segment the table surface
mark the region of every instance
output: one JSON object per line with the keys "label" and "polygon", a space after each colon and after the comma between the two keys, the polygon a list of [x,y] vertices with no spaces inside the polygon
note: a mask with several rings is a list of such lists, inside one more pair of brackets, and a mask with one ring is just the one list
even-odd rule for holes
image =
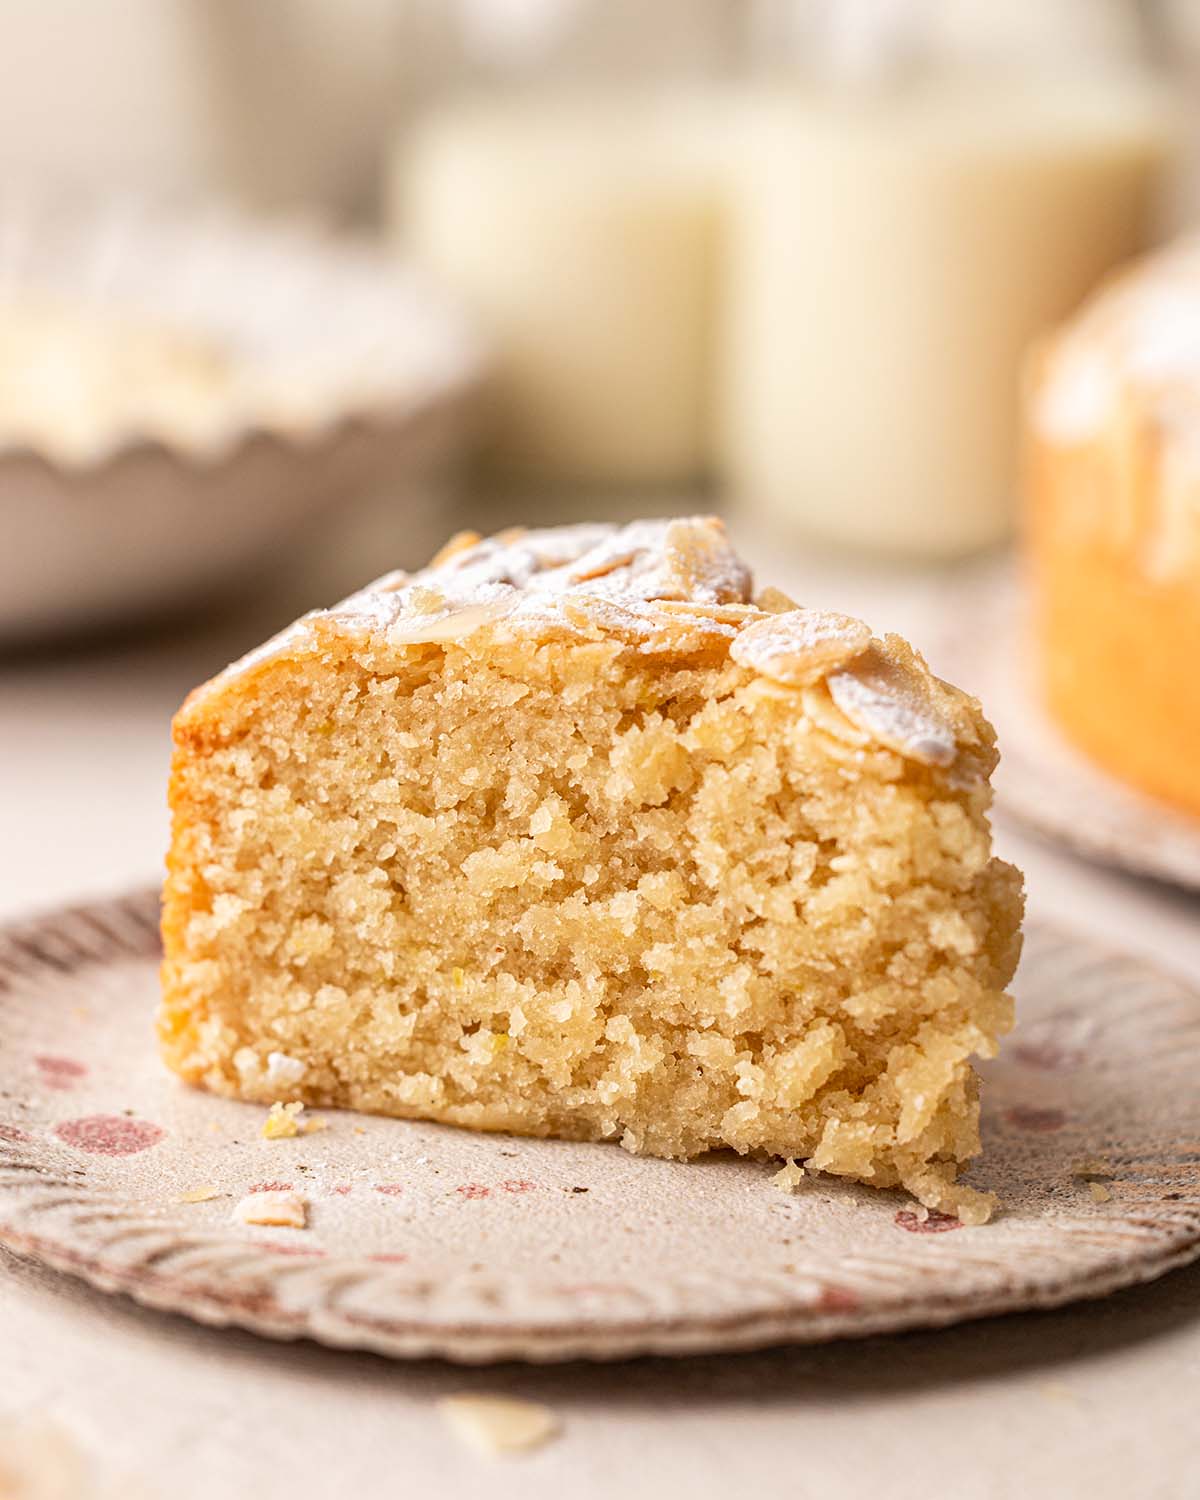
{"label": "table surface", "polygon": [[[147,1312],[0,1252],[0,1460],[13,1431],[47,1424],[50,1444],[70,1446],[97,1493],[184,1500],[343,1494],[362,1500],[418,1493],[434,1479],[444,1494],[587,1498],[613,1495],[924,1497],[943,1492],[969,1500],[1085,1495],[1094,1500],[1195,1496],[1195,1387],[1200,1375],[1200,1265],[1098,1303],[894,1338],[748,1355],[590,1367],[459,1369],[431,1362],[404,1365],[304,1344],[280,1345]],[[0,918],[156,880],[165,838],[164,790],[170,714],[188,687],[278,623],[264,600],[214,626],[191,625],[60,652],[0,659]],[[997,847],[1026,871],[1031,910],[1150,957],[1200,984],[1200,900],[1081,862],[998,821]],[[782,581],[807,603],[836,605],[931,643],[945,627],[947,602],[970,596],[962,575],[791,565]],[[458,1391],[503,1392],[546,1402],[563,1417],[563,1434],[538,1453],[489,1461],[460,1446],[433,1412],[437,1397]]]}

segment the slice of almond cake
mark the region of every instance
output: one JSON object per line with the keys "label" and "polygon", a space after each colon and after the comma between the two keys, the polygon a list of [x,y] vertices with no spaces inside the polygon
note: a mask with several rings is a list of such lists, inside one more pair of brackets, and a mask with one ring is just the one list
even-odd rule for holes
{"label": "slice of almond cake", "polygon": [[683,519],[456,537],[422,573],[388,575],[334,608],[312,613],[193,693],[177,716],[160,1034],[166,1062],[193,1084],[265,1104],[281,1097],[497,1131],[619,1141],[631,1151],[683,1158],[723,1146],[913,1193],[925,1205],[980,1222],[991,1200],[955,1181],[979,1146],[975,1055],[989,1056],[1009,1024],[1022,904],[1019,872],[991,856],[988,811],[995,736],[975,701],[936,678],[906,642],[841,614],[801,608],[772,588],[758,593],[716,519]]}

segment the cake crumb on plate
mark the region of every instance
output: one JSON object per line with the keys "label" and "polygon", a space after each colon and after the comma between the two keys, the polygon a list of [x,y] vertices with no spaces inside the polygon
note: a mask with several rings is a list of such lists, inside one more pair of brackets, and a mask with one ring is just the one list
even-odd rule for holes
{"label": "cake crumb on plate", "polygon": [[262,1225],[301,1228],[307,1228],[307,1200],[294,1191],[276,1190],[253,1192],[242,1198],[234,1208],[232,1216],[235,1222],[251,1225]]}
{"label": "cake crumb on plate", "polygon": [[770,1179],[773,1186],[785,1192],[792,1193],[799,1187],[806,1176],[806,1170],[789,1157],[783,1167],[774,1174]]}
{"label": "cake crumb on plate", "polygon": [[271,1106],[261,1132],[263,1138],[268,1140],[292,1138],[300,1134],[300,1116],[305,1108],[300,1101],[287,1102],[276,1101]]}
{"label": "cake crumb on plate", "polygon": [[488,1456],[526,1452],[542,1445],[558,1434],[562,1425],[554,1412],[542,1404],[504,1396],[460,1394],[443,1398],[438,1403],[439,1412],[457,1436]]}
{"label": "cake crumb on plate", "polygon": [[212,1184],[203,1184],[179,1194],[175,1201],[180,1204],[195,1204],[210,1201],[220,1196],[222,1191]]}

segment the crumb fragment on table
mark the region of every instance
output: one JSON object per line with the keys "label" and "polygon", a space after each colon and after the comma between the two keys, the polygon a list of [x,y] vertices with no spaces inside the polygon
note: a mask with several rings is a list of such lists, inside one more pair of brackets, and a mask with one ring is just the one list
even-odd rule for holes
{"label": "crumb fragment on table", "polygon": [[285,1139],[319,1132],[328,1128],[327,1121],[321,1117],[309,1117],[305,1115],[305,1106],[299,1101],[276,1101],[271,1106],[261,1132],[263,1138],[269,1140]]}
{"label": "crumb fragment on table", "polygon": [[549,1408],[541,1404],[504,1396],[463,1394],[443,1398],[437,1403],[439,1412],[458,1437],[488,1456],[504,1455],[526,1452],[541,1446],[559,1433],[561,1424],[556,1414]]}
{"label": "crumb fragment on table", "polygon": [[1110,1201],[1113,1196],[1112,1191],[1103,1183],[1092,1179],[1088,1184],[1089,1192],[1094,1203],[1101,1204]]}
{"label": "crumb fragment on table", "polygon": [[0,1418],[0,1500],[78,1500],[96,1494],[92,1481],[91,1467],[78,1445],[64,1430],[41,1419],[27,1423]]}
{"label": "crumb fragment on table", "polygon": [[300,1134],[300,1117],[305,1106],[299,1101],[286,1102],[276,1101],[271,1106],[261,1132],[263,1138],[268,1140],[292,1138]]}
{"label": "crumb fragment on table", "polygon": [[1098,1179],[1110,1179],[1114,1177],[1115,1173],[1111,1165],[1098,1158],[1081,1158],[1072,1163],[1071,1176],[1085,1180]]}
{"label": "crumb fragment on table", "polygon": [[307,1200],[295,1191],[272,1190],[250,1193],[240,1200],[233,1210],[232,1216],[235,1222],[250,1225],[263,1225],[303,1229],[307,1227]]}
{"label": "crumb fragment on table", "polygon": [[788,1158],[784,1166],[770,1178],[772,1185],[782,1191],[790,1193],[795,1191],[801,1184],[806,1176],[805,1169],[796,1163],[794,1159]]}
{"label": "crumb fragment on table", "polygon": [[212,1184],[201,1184],[178,1195],[175,1201],[180,1204],[196,1204],[210,1201],[222,1195],[220,1189]]}

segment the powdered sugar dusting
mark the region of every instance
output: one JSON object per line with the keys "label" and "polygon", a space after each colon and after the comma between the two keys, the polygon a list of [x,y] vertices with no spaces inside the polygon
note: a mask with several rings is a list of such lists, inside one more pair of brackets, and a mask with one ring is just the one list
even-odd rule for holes
{"label": "powdered sugar dusting", "polygon": [[860,620],[834,612],[806,609],[797,609],[751,623],[738,636],[731,648],[731,656],[739,663],[787,685],[801,687],[817,681],[829,671],[861,654],[871,642],[871,630]]}
{"label": "powdered sugar dusting", "polygon": [[921,763],[944,767],[952,764],[958,752],[955,728],[942,710],[933,691],[931,675],[913,667],[892,644],[894,637],[886,644],[875,644],[849,667],[829,674],[828,687],[835,704],[852,722],[889,747]]}
{"label": "powdered sugar dusting", "polygon": [[827,677],[837,708],[862,730],[917,761],[944,767],[956,758],[956,738],[922,662],[910,653],[905,660],[873,640],[867,625],[847,615],[800,608],[771,613],[752,604],[752,575],[728,542],[722,522],[710,516],[637,521],[623,526],[601,523],[502,532],[488,539],[469,534],[455,537],[428,567],[415,574],[391,571],[330,609],[311,613],[226,671],[238,675],[280,656],[317,649],[331,636],[399,647],[463,641],[486,627],[495,639],[616,638],[642,653],[720,659],[726,651],[739,664],[787,686],[808,687]]}

